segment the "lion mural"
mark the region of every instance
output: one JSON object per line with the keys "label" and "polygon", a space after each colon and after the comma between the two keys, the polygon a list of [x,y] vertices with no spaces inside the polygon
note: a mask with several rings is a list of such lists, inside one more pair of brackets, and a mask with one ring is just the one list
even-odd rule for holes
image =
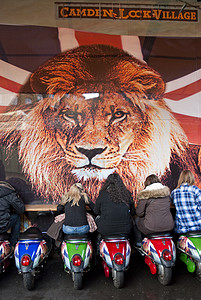
{"label": "lion mural", "polygon": [[[195,174],[197,181],[200,175],[197,166],[198,148],[190,149],[186,135],[163,100],[165,85],[160,75],[150,67],[131,56],[122,50],[106,45],[91,45],[89,46],[81,46],[63,53],[51,59],[37,69],[32,75],[29,83],[35,98],[39,93],[42,98],[29,109],[24,110],[23,102],[21,108],[17,106],[17,111],[9,121],[13,126],[4,125],[2,138],[9,150],[14,144],[18,144],[19,159],[22,165],[24,173],[32,184],[33,188],[47,199],[52,198],[56,203],[73,182],[81,181],[91,198],[95,201],[103,180],[111,173],[118,172],[135,199],[136,192],[140,189],[147,175],[154,173],[160,176],[163,182],[171,187],[175,186],[181,168],[189,168]],[[22,102],[24,89],[18,100]]]}

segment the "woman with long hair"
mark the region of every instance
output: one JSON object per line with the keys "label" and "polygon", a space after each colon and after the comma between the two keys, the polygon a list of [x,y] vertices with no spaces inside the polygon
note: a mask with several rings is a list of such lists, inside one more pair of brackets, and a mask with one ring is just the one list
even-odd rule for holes
{"label": "woman with long hair", "polygon": [[195,179],[193,173],[189,170],[183,170],[180,175],[178,180],[178,184],[176,188],[172,191],[171,196],[172,201],[174,204],[176,209],[175,222],[175,233],[185,233],[189,231],[194,231],[201,230],[201,191],[198,187],[194,185]]}
{"label": "woman with long hair", "polygon": [[132,217],[130,216],[134,214],[134,203],[130,193],[125,186],[121,178],[118,173],[113,173],[108,176],[101,189],[99,195],[93,208],[94,213],[99,216],[96,219],[97,227],[97,231],[104,236],[109,236],[122,235],[126,236],[130,234],[132,229]]}
{"label": "woman with long hair", "polygon": [[90,228],[88,222],[87,223],[86,210],[86,204],[89,204],[88,196],[85,192],[81,184],[80,183],[76,183],[71,186],[69,190],[66,194],[62,196],[61,201],[57,208],[58,213],[59,212],[63,212],[61,211],[65,210],[65,218],[62,229],[64,233],[69,234],[84,234],[88,233]]}

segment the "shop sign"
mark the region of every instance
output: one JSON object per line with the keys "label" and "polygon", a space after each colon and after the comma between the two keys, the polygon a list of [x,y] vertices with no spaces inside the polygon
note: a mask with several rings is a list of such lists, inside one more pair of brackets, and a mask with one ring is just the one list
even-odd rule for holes
{"label": "shop sign", "polygon": [[182,9],[182,7],[178,5],[174,6],[163,6],[155,5],[157,6],[146,5],[124,4],[116,4],[96,3],[92,4],[81,2],[83,3],[73,3],[59,2],[55,2],[56,8],[56,15],[57,19],[79,18],[86,19],[108,19],[131,20],[150,20],[167,21],[198,22],[198,9],[194,8],[188,8]]}

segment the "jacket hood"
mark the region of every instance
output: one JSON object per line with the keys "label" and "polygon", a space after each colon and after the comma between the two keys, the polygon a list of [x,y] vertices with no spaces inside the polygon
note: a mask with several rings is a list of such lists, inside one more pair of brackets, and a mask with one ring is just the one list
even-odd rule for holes
{"label": "jacket hood", "polygon": [[[151,189],[149,187],[147,190],[147,188],[143,190],[137,194],[137,200],[146,200],[152,198],[161,198],[165,197],[170,196],[170,190],[167,186],[163,186],[161,183],[160,187]],[[151,187],[151,186],[152,185],[148,186]]]}
{"label": "jacket hood", "polygon": [[15,190],[9,183],[2,181],[0,181],[0,197],[3,197],[10,194],[14,192]]}

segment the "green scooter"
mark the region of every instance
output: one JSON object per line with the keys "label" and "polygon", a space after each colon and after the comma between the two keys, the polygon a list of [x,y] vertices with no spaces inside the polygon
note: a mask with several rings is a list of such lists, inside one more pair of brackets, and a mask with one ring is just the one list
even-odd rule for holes
{"label": "green scooter", "polygon": [[201,231],[191,231],[180,236],[177,242],[177,248],[179,251],[179,256],[180,260],[184,262],[187,266],[187,270],[191,273],[195,273],[198,280],[201,281]]}
{"label": "green scooter", "polygon": [[73,276],[72,277],[74,284],[74,289],[78,290],[82,289],[82,282],[83,272],[85,271],[89,271],[90,269],[90,264],[92,257],[93,250],[91,242],[87,235],[82,236],[80,235],[65,235],[64,239],[61,246],[61,251],[62,259],[64,263],[64,271],[65,271]]}

